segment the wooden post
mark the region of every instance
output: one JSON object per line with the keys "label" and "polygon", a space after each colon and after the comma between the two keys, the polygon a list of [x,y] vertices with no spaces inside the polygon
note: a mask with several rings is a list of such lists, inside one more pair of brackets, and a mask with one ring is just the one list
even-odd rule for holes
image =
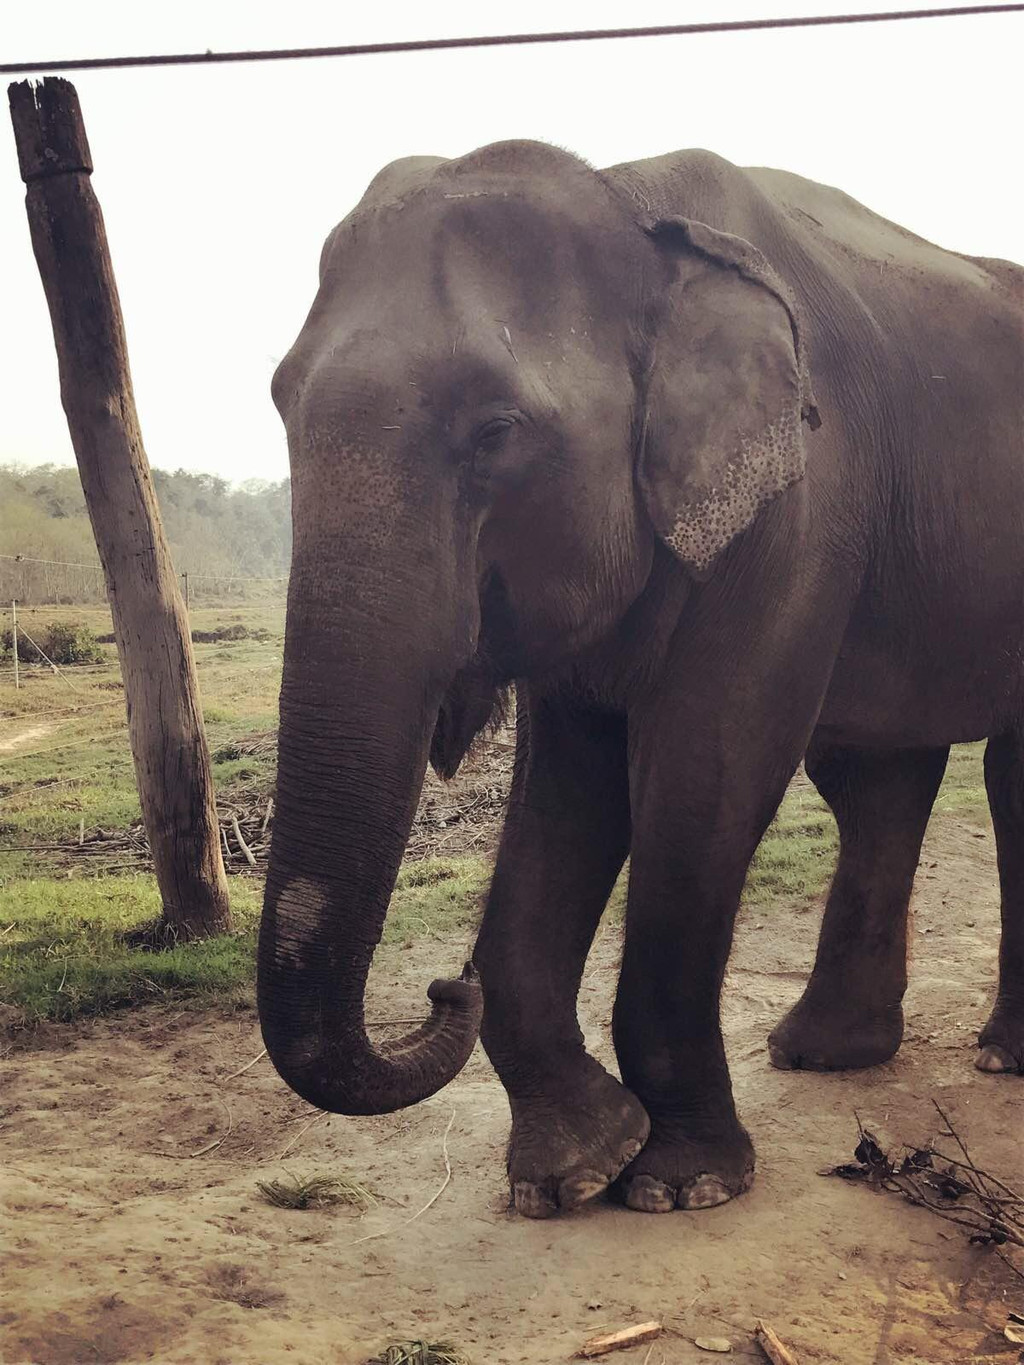
{"label": "wooden post", "polygon": [[130,739],[142,811],[160,889],[166,930],[183,938],[201,937],[230,928],[227,884],[220,848],[211,772],[189,630],[158,509],[134,401],[122,316],[100,208],[90,183],[92,161],[75,86],[62,78],[47,78],[36,86],[24,81],[9,86],[9,98],[33,246],[49,307],[59,365],[61,395],[106,582],[125,691]]}
{"label": "wooden post", "polygon": [[18,652],[18,632],[16,608],[16,599],[12,599],[12,628],[13,650],[14,677],[16,690],[20,689],[19,661]]}
{"label": "wooden post", "polygon": [[189,576],[187,570],[182,573],[184,592],[184,602],[186,614],[189,612],[190,606]]}

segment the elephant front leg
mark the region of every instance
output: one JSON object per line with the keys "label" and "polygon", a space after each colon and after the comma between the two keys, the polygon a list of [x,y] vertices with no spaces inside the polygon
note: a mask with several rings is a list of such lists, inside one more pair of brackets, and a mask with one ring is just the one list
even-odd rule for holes
{"label": "elephant front leg", "polygon": [[614,1014],[614,1040],[624,1083],[641,1099],[653,1125],[646,1147],[621,1175],[617,1191],[629,1207],[647,1212],[702,1208],[724,1202],[750,1187],[754,1168],[754,1148],[736,1113],[719,1020],[719,999],[746,862],[739,848],[729,864],[711,857],[699,871],[700,854],[693,844],[693,867],[685,867],[677,851],[671,859],[654,858],[654,867],[634,850],[624,955]]}
{"label": "elephant front leg", "polygon": [[541,1218],[575,1206],[603,1190],[641,1149],[650,1128],[642,1104],[587,1053],[575,1011],[583,969],[598,923],[629,849],[630,827],[624,719],[579,709],[564,699],[530,697],[525,686],[520,690],[515,775],[498,861],[474,957],[483,982],[485,1012],[480,1038],[508,1094],[513,1120],[508,1152],[509,1181],[518,1212]]}
{"label": "elephant front leg", "polygon": [[630,1208],[650,1212],[703,1208],[724,1202],[748,1189],[754,1172],[754,1146],[736,1113],[720,1024],[719,1003],[735,917],[747,868],[762,834],[777,807],[799,755],[800,740],[778,735],[775,751],[758,747],[756,734],[727,747],[720,718],[693,717],[674,725],[669,717],[640,736],[632,767],[634,825],[624,955],[614,1014],[614,1038],[623,1081],[642,1101],[653,1125],[646,1146],[620,1177],[616,1190]]}

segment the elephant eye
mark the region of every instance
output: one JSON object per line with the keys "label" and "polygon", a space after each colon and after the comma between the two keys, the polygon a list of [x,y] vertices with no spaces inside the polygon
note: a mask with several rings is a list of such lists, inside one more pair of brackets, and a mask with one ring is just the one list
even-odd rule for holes
{"label": "elephant eye", "polygon": [[481,427],[476,436],[475,454],[477,458],[486,457],[497,451],[514,422],[513,417],[500,417],[488,421]]}

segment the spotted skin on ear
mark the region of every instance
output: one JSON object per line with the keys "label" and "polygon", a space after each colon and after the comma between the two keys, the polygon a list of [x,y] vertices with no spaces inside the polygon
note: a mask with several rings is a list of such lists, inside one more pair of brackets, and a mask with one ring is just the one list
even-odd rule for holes
{"label": "spotted skin on ear", "polygon": [[710,488],[702,500],[682,507],[672,528],[664,537],[667,544],[681,559],[699,573],[706,571],[722,548],[751,523],[762,505],[799,481],[804,473],[804,460],[798,416],[790,410],[771,423],[755,438],[741,437],[739,451],[725,463],[721,483]]}

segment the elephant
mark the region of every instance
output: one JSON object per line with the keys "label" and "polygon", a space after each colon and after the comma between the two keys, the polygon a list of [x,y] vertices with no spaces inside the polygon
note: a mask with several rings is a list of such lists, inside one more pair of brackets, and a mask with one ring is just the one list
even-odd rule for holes
{"label": "elephant", "polygon": [[[258,950],[258,1006],[267,1052],[285,1082],[313,1105],[348,1116],[388,1113],[434,1094],[464,1066],[478,1036],[509,1098],[509,1192],[522,1215],[544,1218],[609,1191],[629,1208],[655,1213],[717,1205],[749,1188],[755,1153],[735,1107],[718,1012],[721,989],[747,867],[801,760],[837,820],[840,846],[812,972],[801,997],[768,1039],[776,1068],[864,1068],[891,1058],[902,1041],[908,904],[926,825],[952,743],[987,739],[985,775],[997,842],[1003,924],[998,993],[975,1058],[983,1072],[1024,1070],[1024,344],[1021,267],[947,251],[880,217],[840,191],[776,169],[743,169],[706,150],[685,151],[597,170],[573,154],[539,142],[507,140],[453,159],[414,156],[387,165],[325,242],[313,307],[271,384],[290,447],[294,535],[280,704],[278,796]],[[432,982],[430,1017],[405,1038],[376,1046],[365,1032],[364,992],[428,763],[448,778],[514,691],[517,736],[511,794],[473,958],[459,978]],[[586,1052],[575,1005],[588,948],[628,857],[623,955],[611,1023],[618,1078]]]}

